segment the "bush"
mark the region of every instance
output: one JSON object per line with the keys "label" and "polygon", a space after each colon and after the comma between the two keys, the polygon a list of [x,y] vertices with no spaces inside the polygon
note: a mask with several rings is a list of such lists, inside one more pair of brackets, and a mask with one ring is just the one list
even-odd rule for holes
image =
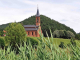
{"label": "bush", "polygon": [[4,39],[2,38],[0,38],[0,47],[3,49],[5,45]]}
{"label": "bush", "polygon": [[38,41],[37,41],[34,39],[30,37],[27,37],[27,42],[26,40],[27,45],[29,45],[29,41],[34,48],[37,44],[38,46]]}
{"label": "bush", "polygon": [[70,38],[68,39],[72,38],[70,37],[75,38],[75,36],[71,31],[59,30],[55,30],[53,33],[53,37],[58,38]]}
{"label": "bush", "polygon": [[64,43],[65,42],[61,42],[59,46],[61,48],[65,48]]}

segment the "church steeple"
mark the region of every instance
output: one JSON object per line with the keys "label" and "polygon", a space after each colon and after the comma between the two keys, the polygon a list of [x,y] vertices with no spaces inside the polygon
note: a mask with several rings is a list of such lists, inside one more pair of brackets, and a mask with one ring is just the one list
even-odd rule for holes
{"label": "church steeple", "polygon": [[39,14],[39,10],[37,6],[37,12],[36,17],[41,16]]}
{"label": "church steeple", "polygon": [[40,24],[40,19],[39,10],[37,6],[37,10],[36,19],[36,26],[39,26]]}

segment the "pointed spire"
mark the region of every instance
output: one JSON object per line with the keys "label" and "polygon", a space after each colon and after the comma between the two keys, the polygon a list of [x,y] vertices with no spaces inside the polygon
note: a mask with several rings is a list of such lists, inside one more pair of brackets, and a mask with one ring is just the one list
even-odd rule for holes
{"label": "pointed spire", "polygon": [[38,4],[37,6],[37,12],[36,16],[40,16],[39,13]]}

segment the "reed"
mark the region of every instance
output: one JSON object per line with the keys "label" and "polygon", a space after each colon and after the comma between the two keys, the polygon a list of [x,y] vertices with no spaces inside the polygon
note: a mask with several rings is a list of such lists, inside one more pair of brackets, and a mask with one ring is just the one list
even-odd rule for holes
{"label": "reed", "polygon": [[50,39],[48,35],[46,32],[48,39],[44,38],[44,37],[40,32],[40,38],[38,38],[39,42],[39,43],[36,47],[38,48],[32,47],[30,40],[29,43],[29,45],[26,45],[25,41],[24,44],[25,45],[20,45],[20,48],[18,45],[19,51],[19,52],[17,55],[16,53],[13,49],[13,51],[11,50],[11,46],[7,46],[9,47],[5,50],[5,47],[4,49],[0,49],[0,60],[80,60],[80,47],[79,46],[73,47],[74,46],[68,47],[67,47],[64,49],[59,48],[59,47],[54,44],[52,43],[54,43],[54,39],[52,35],[52,34],[51,32],[51,37]]}

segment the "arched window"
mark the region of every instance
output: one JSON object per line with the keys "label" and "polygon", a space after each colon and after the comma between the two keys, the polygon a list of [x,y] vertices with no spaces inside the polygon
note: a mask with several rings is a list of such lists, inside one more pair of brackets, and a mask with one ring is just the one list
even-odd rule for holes
{"label": "arched window", "polygon": [[33,31],[32,34],[33,36]]}

